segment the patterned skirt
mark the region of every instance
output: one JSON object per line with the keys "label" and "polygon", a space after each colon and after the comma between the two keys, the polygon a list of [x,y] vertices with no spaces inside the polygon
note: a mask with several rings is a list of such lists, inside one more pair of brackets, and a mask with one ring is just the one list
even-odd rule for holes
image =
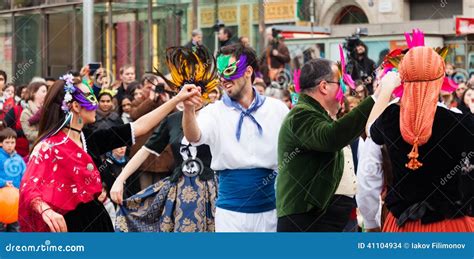
{"label": "patterned skirt", "polygon": [[116,231],[125,232],[215,232],[215,227],[214,219],[215,215],[215,203],[217,196],[217,181],[216,177],[210,180],[204,181],[200,180],[198,176],[193,177],[181,176],[176,183],[172,183],[168,177],[150,186],[124,201],[117,212],[116,225]]}

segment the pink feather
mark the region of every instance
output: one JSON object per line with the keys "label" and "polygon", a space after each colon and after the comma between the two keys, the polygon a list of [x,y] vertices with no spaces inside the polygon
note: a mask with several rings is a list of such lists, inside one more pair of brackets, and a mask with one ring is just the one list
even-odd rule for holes
{"label": "pink feather", "polygon": [[424,33],[419,29],[414,29],[413,28],[412,33],[411,37],[410,34],[406,32],[405,35],[405,37],[407,44],[408,47],[411,48],[419,46],[423,46],[425,45],[424,38]]}
{"label": "pink feather", "polygon": [[355,89],[355,83],[351,76],[345,72],[345,59],[343,51],[343,48],[341,44],[339,44],[339,51],[340,57],[342,78],[344,82],[348,85],[353,89]]}
{"label": "pink feather", "polygon": [[392,94],[397,97],[401,98],[402,97],[404,88],[403,83],[401,85],[394,89],[393,93]]}
{"label": "pink feather", "polygon": [[355,89],[356,88],[355,83],[351,76],[348,74],[344,73],[343,78],[344,82],[348,85],[353,89]]}
{"label": "pink feather", "polygon": [[345,70],[345,60],[343,50],[343,48],[341,44],[339,44],[339,49],[340,59],[342,71],[343,73]]}
{"label": "pink feather", "polygon": [[455,91],[458,87],[458,86],[454,80],[450,78],[446,77],[445,76],[441,90],[450,93]]}
{"label": "pink feather", "polygon": [[294,72],[293,79],[295,86],[295,91],[296,93],[300,93],[301,89],[300,88],[300,83],[299,78],[300,80],[301,71],[300,69],[296,69]]}

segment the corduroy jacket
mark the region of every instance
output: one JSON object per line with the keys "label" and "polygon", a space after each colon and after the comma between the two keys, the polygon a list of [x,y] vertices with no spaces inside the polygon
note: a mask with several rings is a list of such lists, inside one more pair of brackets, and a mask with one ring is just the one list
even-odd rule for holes
{"label": "corduroy jacket", "polygon": [[344,164],[343,148],[351,143],[356,138],[360,136],[365,126],[374,102],[373,98],[369,97],[353,110],[337,121],[333,120],[319,102],[307,95],[301,93],[298,103],[290,112],[285,119],[280,130],[278,148],[278,168],[276,202],[278,217],[307,212],[314,209],[324,211],[335,192],[342,176]]}

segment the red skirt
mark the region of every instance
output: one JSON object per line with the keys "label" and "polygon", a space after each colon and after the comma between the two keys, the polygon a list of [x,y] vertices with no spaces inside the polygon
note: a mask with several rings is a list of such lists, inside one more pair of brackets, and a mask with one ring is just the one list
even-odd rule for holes
{"label": "red skirt", "polygon": [[390,213],[388,214],[383,227],[383,232],[474,232],[474,218],[466,216],[454,219],[448,219],[441,221],[428,224],[421,224],[421,220],[415,221],[408,221],[402,226],[404,227],[399,227],[396,222],[397,219]]}

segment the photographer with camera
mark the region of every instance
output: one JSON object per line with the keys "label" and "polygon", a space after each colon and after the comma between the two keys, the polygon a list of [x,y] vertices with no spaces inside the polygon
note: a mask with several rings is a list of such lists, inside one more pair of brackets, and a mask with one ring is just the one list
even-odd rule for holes
{"label": "photographer with camera", "polygon": [[368,49],[366,45],[360,40],[357,34],[353,36],[346,39],[346,43],[345,47],[348,51],[349,60],[347,66],[347,73],[351,75],[354,80],[362,80],[369,91],[369,95],[373,93],[373,74],[376,68],[375,62],[368,57]]}
{"label": "photographer with camera", "polygon": [[267,37],[268,45],[264,52],[260,61],[260,69],[264,77],[264,82],[268,85],[273,81],[277,79],[279,74],[284,70],[286,64],[290,62],[291,58],[287,47],[281,34],[281,31],[271,28],[271,32],[269,29],[267,32]]}

